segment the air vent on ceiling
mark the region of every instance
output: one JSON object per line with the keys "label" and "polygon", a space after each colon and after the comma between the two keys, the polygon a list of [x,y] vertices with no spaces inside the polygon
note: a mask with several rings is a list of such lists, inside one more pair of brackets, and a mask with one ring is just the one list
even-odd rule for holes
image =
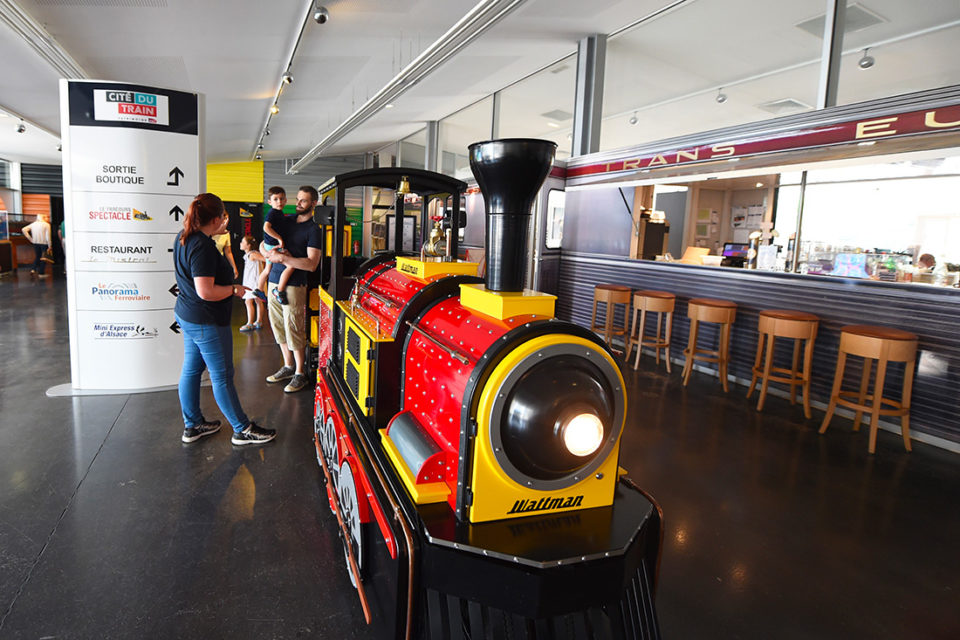
{"label": "air vent on ceiling", "polygon": [[[857,32],[880,23],[888,21],[857,2],[847,6],[844,32],[847,34]],[[819,38],[823,37],[826,14],[824,14],[797,24],[797,27]]]}
{"label": "air vent on ceiling", "polygon": [[557,121],[563,121],[568,120],[572,118],[573,114],[560,109],[556,109],[551,111],[540,114],[546,118]]}
{"label": "air vent on ceiling", "polygon": [[564,64],[550,70],[550,73],[555,74],[557,74],[570,68],[570,66],[566,64]]}
{"label": "air vent on ceiling", "polygon": [[784,98],[779,100],[771,101],[756,106],[761,109],[776,115],[782,115],[802,111],[811,110],[812,106],[792,98]]}

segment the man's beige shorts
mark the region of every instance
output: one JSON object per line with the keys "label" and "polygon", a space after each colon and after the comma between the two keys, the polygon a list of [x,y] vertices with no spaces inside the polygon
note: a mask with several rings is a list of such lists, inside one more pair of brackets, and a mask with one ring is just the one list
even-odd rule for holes
{"label": "man's beige shorts", "polygon": [[271,326],[277,344],[286,344],[289,349],[295,351],[302,350],[306,344],[306,329],[305,324],[306,302],[306,286],[287,286],[285,290],[288,298],[288,305],[282,305],[276,300],[273,292],[276,287],[276,283],[270,283],[268,295],[268,313]]}

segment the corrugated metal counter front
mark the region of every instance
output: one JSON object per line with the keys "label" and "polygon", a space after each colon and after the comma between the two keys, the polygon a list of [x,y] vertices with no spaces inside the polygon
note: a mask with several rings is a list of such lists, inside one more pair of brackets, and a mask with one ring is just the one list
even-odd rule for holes
{"label": "corrugated metal counter front", "polygon": [[[829,277],[630,260],[618,257],[564,253],[561,259],[557,316],[588,327],[591,319],[594,284],[615,283],[638,289],[654,289],[674,293],[677,297],[671,348],[673,359],[681,361],[688,337],[687,300],[699,297],[719,298],[737,302],[739,309],[733,326],[730,359],[730,373],[740,380],[749,381],[757,343],[757,313],[769,309],[794,309],[816,314],[822,319],[814,350],[811,401],[827,404],[835,369],[841,327],[852,324],[874,324],[902,329],[919,334],[919,360],[912,398],[910,428],[913,436],[922,441],[925,434],[948,441],[933,443],[960,451],[960,310],[960,289]],[[903,365],[890,364],[886,387],[888,395],[899,397]],[[778,340],[775,364],[788,367],[792,349],[792,340]],[[860,360],[854,357],[848,362],[846,384],[855,389],[860,377]],[[701,326],[701,341],[715,339],[712,325]],[[822,414],[815,414],[812,423],[822,418]],[[770,390],[784,387],[773,383]],[[891,423],[899,430],[899,419]]]}

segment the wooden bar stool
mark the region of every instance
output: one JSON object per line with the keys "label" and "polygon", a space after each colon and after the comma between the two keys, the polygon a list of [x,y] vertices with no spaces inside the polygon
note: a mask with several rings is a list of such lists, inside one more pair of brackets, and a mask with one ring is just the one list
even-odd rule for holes
{"label": "wooden bar stool", "polygon": [[[684,352],[686,358],[683,373],[683,385],[686,386],[693,368],[694,360],[698,359],[710,362],[716,362],[718,366],[718,372],[724,391],[728,392],[727,369],[729,356],[730,334],[731,326],[735,320],[737,305],[729,301],[710,299],[691,299],[688,303],[687,315],[691,322],[690,327],[688,345]],[[701,322],[709,322],[721,325],[718,349],[714,351],[697,348],[698,329]]]}
{"label": "wooden bar stool", "polygon": [[[669,350],[672,328],[672,318],[675,305],[675,295],[667,292],[647,290],[643,290],[633,293],[633,314],[632,325],[627,352],[627,358],[629,358],[631,346],[636,343],[637,352],[633,368],[638,369],[642,347],[647,346],[654,350],[657,366],[660,362],[660,352],[663,351],[667,372],[671,371]],[[653,338],[645,337],[646,313],[657,313],[657,320],[656,333]],[[664,335],[662,329],[665,315],[666,330]]]}
{"label": "wooden bar stool", "polygon": [[[617,336],[624,336],[627,351],[629,355],[629,339],[628,335],[629,311],[632,288],[614,284],[597,284],[594,289],[593,313],[591,323],[591,330],[602,334],[607,344],[612,348],[612,337]],[[617,304],[625,305],[623,326],[614,326],[615,309]],[[604,325],[597,325],[598,303],[605,303]]]}
{"label": "wooden bar stool", "polygon": [[[838,404],[856,410],[854,421],[854,431],[859,431],[863,413],[872,413],[868,452],[874,454],[880,415],[901,416],[901,428],[905,449],[911,451],[909,432],[909,412],[915,366],[918,338],[916,334],[892,328],[863,325],[853,325],[842,328],[836,371],[829,405],[819,433],[824,434]],[[901,402],[883,396],[886,370],[888,362],[905,362]],[[858,356],[865,358],[859,391],[841,391],[847,355]],[[873,361],[878,359],[873,393],[868,393]],[[883,408],[884,404],[893,408]]]}
{"label": "wooden bar stool", "polygon": [[[804,416],[809,419],[811,415],[809,400],[812,359],[814,342],[818,330],[819,318],[812,314],[803,312],[786,310],[766,310],[759,313],[758,328],[759,334],[756,355],[747,397],[751,396],[758,379],[762,380],[757,407],[757,411],[762,411],[770,381],[788,384],[790,389],[790,404],[796,404],[796,387],[801,386],[803,395]],[[776,337],[794,339],[793,359],[791,368],[777,367],[772,366]],[[800,367],[801,342],[804,342],[802,371]]]}

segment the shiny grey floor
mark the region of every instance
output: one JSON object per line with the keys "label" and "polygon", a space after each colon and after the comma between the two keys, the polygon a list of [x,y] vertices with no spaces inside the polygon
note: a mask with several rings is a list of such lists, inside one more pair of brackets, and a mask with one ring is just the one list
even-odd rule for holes
{"label": "shiny grey floor", "polygon": [[[43,391],[69,379],[64,280],[56,278],[34,283],[25,275],[0,277],[0,638],[368,638],[362,615],[346,576],[334,522],[324,503],[311,441],[311,394],[286,395],[262,381],[279,363],[268,329],[253,335],[235,334],[236,385],[250,417],[280,430],[279,440],[262,448],[238,449],[230,445],[228,430],[193,445],[182,445],[176,392],[75,398],[46,398]],[[628,371],[632,405],[620,464],[659,500],[665,512],[666,528],[657,602],[664,638],[957,638],[960,631],[960,456],[919,443],[906,455],[898,436],[881,431],[876,456],[866,454],[866,430],[854,435],[842,419],[822,438],[797,409],[775,397],[759,415],[737,385],[725,396],[715,379],[696,373],[687,389],[646,360],[639,372]],[[203,396],[208,418],[218,414],[208,388]]]}

